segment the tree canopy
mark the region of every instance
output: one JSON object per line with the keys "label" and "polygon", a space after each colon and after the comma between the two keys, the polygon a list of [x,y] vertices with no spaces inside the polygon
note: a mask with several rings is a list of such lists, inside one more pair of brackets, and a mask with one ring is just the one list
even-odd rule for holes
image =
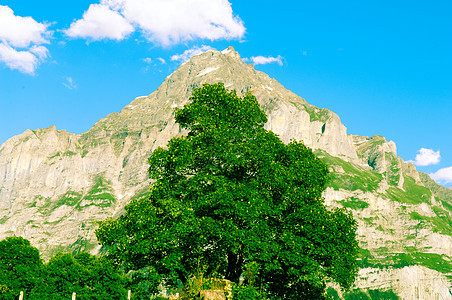
{"label": "tree canopy", "polygon": [[188,104],[175,112],[176,123],[188,131],[188,135],[171,139],[165,148],[157,148],[149,158],[149,174],[152,181],[149,198],[134,200],[126,206],[124,215],[116,219],[108,219],[102,223],[96,233],[100,242],[108,248],[108,256],[127,270],[140,270],[145,268],[169,286],[184,282],[202,269],[204,276],[229,279],[239,285],[256,288],[260,293],[276,299],[320,299],[325,296],[325,283],[332,280],[347,289],[353,282],[357,272],[356,261],[358,250],[356,238],[356,222],[344,209],[327,209],[322,196],[328,176],[328,169],[303,143],[294,140],[285,145],[274,133],[263,128],[268,119],[251,92],[240,97],[233,91],[227,91],[222,83],[195,88]]}
{"label": "tree canopy", "polygon": [[0,242],[0,299],[14,300],[18,298],[21,291],[25,293],[25,299],[38,300],[52,300],[69,299],[73,292],[77,293],[77,299],[85,300],[102,299],[124,299],[130,282],[129,278],[111,262],[103,258],[99,258],[88,253],[80,253],[74,256],[69,253],[58,253],[46,264],[41,260],[38,249],[32,246],[29,241],[21,237],[8,237]]}
{"label": "tree canopy", "polygon": [[35,294],[31,299],[37,300],[66,299],[75,292],[77,295],[77,299],[84,300],[123,299],[127,293],[127,287],[129,283],[129,279],[115,266],[109,261],[104,258],[99,258],[86,252],[82,252],[75,255],[68,253],[57,253],[45,266],[42,278],[44,282],[35,290]]}
{"label": "tree canopy", "polygon": [[10,236],[0,241],[0,299],[16,299],[21,290],[29,294],[40,282],[43,263],[40,257],[39,250],[31,245],[29,241],[21,237]]}

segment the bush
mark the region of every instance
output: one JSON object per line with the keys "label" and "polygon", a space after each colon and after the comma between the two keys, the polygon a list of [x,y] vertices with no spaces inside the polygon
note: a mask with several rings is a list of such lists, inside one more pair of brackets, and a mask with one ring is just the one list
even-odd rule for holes
{"label": "bush", "polygon": [[233,298],[235,300],[254,300],[265,299],[258,291],[256,287],[247,285],[246,286],[240,285],[234,285],[232,290]]}

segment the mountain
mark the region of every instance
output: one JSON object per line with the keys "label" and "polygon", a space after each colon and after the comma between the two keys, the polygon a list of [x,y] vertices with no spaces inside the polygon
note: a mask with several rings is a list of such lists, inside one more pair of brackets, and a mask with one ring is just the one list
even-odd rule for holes
{"label": "mountain", "polygon": [[391,290],[404,299],[435,299],[436,295],[448,300],[452,271],[452,191],[435,183],[427,174],[417,172],[414,166],[397,157],[395,143],[380,136],[368,137],[349,135],[337,115],[326,109],[319,109],[285,88],[274,79],[242,61],[238,53],[231,47],[223,51],[210,50],[191,58],[166,79],[158,89],[148,96],[136,98],[119,113],[113,113],[98,121],[88,132],[78,135],[58,130],[53,126],[45,129],[29,130],[10,139],[0,146],[0,238],[17,234],[28,239],[48,258],[60,251],[90,251],[95,253],[101,250],[95,239],[96,222],[120,214],[125,206],[132,198],[145,196],[150,183],[147,177],[147,158],[156,147],[163,146],[174,136],[185,134],[174,121],[174,108],[184,106],[193,90],[205,83],[223,82],[227,88],[237,90],[239,95],[251,90],[268,116],[266,128],[278,134],[285,143],[293,139],[302,140],[330,167],[331,179],[324,196],[328,206],[346,207],[352,211],[359,224],[358,234],[361,248],[360,271],[355,288],[384,291]]}

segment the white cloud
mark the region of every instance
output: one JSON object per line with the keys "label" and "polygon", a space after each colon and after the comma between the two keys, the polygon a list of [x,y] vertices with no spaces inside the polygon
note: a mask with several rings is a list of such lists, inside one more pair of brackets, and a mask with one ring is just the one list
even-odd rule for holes
{"label": "white cloud", "polygon": [[48,43],[48,37],[52,34],[47,29],[48,25],[36,21],[30,17],[25,17],[15,16],[13,10],[7,6],[0,5],[0,40],[6,42],[13,47],[27,48],[32,44],[43,44]]}
{"label": "white cloud", "polygon": [[407,161],[416,165],[417,166],[425,166],[437,164],[439,163],[441,158],[440,153],[440,151],[435,151],[432,149],[421,148],[416,156],[414,162],[413,160]]}
{"label": "white cloud", "polygon": [[183,62],[187,61],[193,56],[201,53],[208,50],[213,49],[209,46],[204,45],[200,47],[195,47],[191,49],[189,49],[185,51],[181,54],[178,54],[171,56],[171,60],[174,61],[179,61]]}
{"label": "white cloud", "polygon": [[[141,30],[147,40],[166,46],[200,38],[212,40],[242,38],[245,32],[245,27],[239,17],[234,16],[230,2],[226,0],[101,0],[100,4],[92,5],[84,15],[82,19],[73,23],[67,33],[71,36],[99,39],[97,29],[104,33],[101,38],[123,39],[131,30],[127,24]],[[113,12],[117,14],[114,18],[124,25],[119,25],[104,19],[107,14],[113,18]],[[100,10],[104,13],[91,13],[95,9]]]}
{"label": "white cloud", "polygon": [[134,31],[133,26],[127,21],[116,11],[111,10],[107,5],[92,4],[83,15],[83,18],[72,23],[69,28],[64,32],[69,36],[75,38],[90,38],[94,40],[110,39],[121,40]]}
{"label": "white cloud", "polygon": [[164,59],[160,57],[154,59],[150,58],[144,58],[143,61],[144,62],[147,64],[155,63],[153,64],[155,65],[157,63],[164,64],[166,63],[165,59]]}
{"label": "white cloud", "polygon": [[4,63],[8,68],[28,74],[33,74],[40,63],[49,56],[49,52],[47,48],[40,45],[49,43],[48,39],[51,35],[51,32],[47,30],[49,24],[40,23],[29,17],[23,17],[14,15],[14,11],[7,6],[0,5],[0,61]]}
{"label": "white cloud", "polygon": [[30,48],[30,52],[34,54],[38,59],[42,61],[43,60],[49,56],[49,52],[47,48],[43,46],[39,46],[35,45]]}
{"label": "white cloud", "polygon": [[[31,51],[19,51],[13,48],[6,43],[0,43],[0,61],[4,62],[9,68],[14,70],[18,70],[23,73],[33,75],[37,67],[43,58],[47,57],[48,52],[46,48],[41,46],[33,49],[39,53],[38,57],[34,55]],[[43,57],[44,53],[46,55]]]}
{"label": "white cloud", "polygon": [[437,172],[433,173],[430,174],[431,178],[437,182],[443,184],[452,183],[452,167],[447,167],[449,168],[443,168],[438,170]]}
{"label": "white cloud", "polygon": [[283,60],[282,62],[283,57],[279,55],[277,57],[273,57],[269,56],[268,57],[260,56],[255,56],[248,58],[244,58],[243,61],[247,62],[251,62],[255,65],[264,64],[276,63],[281,66],[283,65]]}
{"label": "white cloud", "polygon": [[67,88],[72,90],[73,89],[77,88],[77,85],[76,84],[72,78],[73,77],[64,77],[64,80],[63,85]]}

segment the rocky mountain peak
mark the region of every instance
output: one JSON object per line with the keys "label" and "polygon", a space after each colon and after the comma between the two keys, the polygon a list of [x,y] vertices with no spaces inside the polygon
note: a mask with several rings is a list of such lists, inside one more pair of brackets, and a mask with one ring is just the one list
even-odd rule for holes
{"label": "rocky mountain peak", "polygon": [[232,46],[230,46],[226,49],[220,52],[226,55],[228,55],[234,57],[238,59],[241,59],[240,54],[237,52],[235,50]]}
{"label": "rocky mountain peak", "polygon": [[84,224],[84,228],[94,228],[95,221],[119,212],[130,199],[146,192],[149,184],[146,161],[152,151],[159,146],[165,146],[170,138],[184,133],[174,121],[174,109],[187,103],[193,90],[205,83],[223,82],[226,88],[235,90],[241,95],[251,90],[268,116],[266,128],[275,132],[287,143],[293,138],[304,141],[307,146],[325,151],[348,160],[357,160],[353,142],[337,115],[326,109],[320,109],[309,104],[302,98],[286,89],[274,79],[241,60],[240,55],[231,47],[222,51],[210,50],[194,56],[166,78],[160,87],[148,96],[138,97],[118,113],[113,113],[101,119],[87,132],[79,135],[57,130],[54,126],[45,129],[29,130],[0,146],[0,209],[0,221],[0,232],[4,236],[13,234],[25,236],[46,253],[51,253],[54,245],[73,245],[75,240],[82,238],[91,245],[95,239],[92,231],[72,230]]}
{"label": "rocky mountain peak", "polygon": [[[356,160],[357,158],[352,139],[347,136],[345,128],[337,115],[326,109],[319,109],[309,104],[302,98],[285,88],[279,83],[264,73],[256,70],[252,64],[247,64],[241,60],[240,55],[231,47],[222,51],[210,50],[194,56],[189,60],[183,63],[178,69],[168,76],[159,88],[150,95],[137,98],[121,110],[119,114],[114,113],[101,120],[86,134],[81,136],[90,140],[118,134],[118,129],[139,132],[142,128],[166,126],[168,121],[172,119],[173,112],[176,107],[181,108],[188,100],[193,90],[205,83],[223,82],[226,88],[236,90],[239,95],[251,91],[257,98],[262,108],[267,112],[269,121],[266,128],[275,132],[286,142],[293,138],[303,140],[307,146],[317,149],[324,149],[336,155],[340,155],[348,159]],[[292,122],[303,123],[301,127]]]}
{"label": "rocky mountain peak", "polygon": [[[397,156],[395,143],[380,136],[367,137],[347,135],[347,130],[335,113],[309,104],[304,99],[290,91],[264,73],[256,70],[252,64],[245,64],[233,47],[220,51],[210,50],[193,57],[168,76],[157,90],[147,96],[137,98],[118,113],[113,113],[101,119],[87,132],[79,135],[57,130],[54,126],[44,129],[30,130],[10,139],[0,146],[0,238],[17,234],[28,239],[42,251],[44,257],[48,258],[58,251],[98,251],[94,231],[97,221],[120,214],[125,204],[134,198],[145,196],[149,187],[147,159],[156,147],[164,147],[171,138],[184,133],[174,121],[174,109],[183,107],[188,101],[193,90],[205,83],[223,82],[226,88],[236,90],[239,95],[251,91],[267,114],[268,122],[265,127],[277,134],[285,142],[295,139],[300,140],[313,149],[330,167],[332,177],[324,195],[328,205],[349,208],[359,221],[359,236],[363,250],[363,263],[358,283],[360,287],[378,286],[395,287],[405,299],[412,299],[406,278],[425,277],[424,281],[415,283],[426,287],[436,285],[441,286],[442,295],[447,295],[445,280],[436,260],[426,267],[426,261],[432,257],[438,260],[441,266],[450,264],[441,258],[451,256],[452,242],[451,216],[452,212],[452,191],[438,185],[425,174],[419,174],[413,165],[407,164]],[[416,251],[406,267],[404,261],[400,263],[402,269],[379,271],[379,265],[391,266],[406,258],[407,251]],[[427,299],[427,291],[421,295]]]}

